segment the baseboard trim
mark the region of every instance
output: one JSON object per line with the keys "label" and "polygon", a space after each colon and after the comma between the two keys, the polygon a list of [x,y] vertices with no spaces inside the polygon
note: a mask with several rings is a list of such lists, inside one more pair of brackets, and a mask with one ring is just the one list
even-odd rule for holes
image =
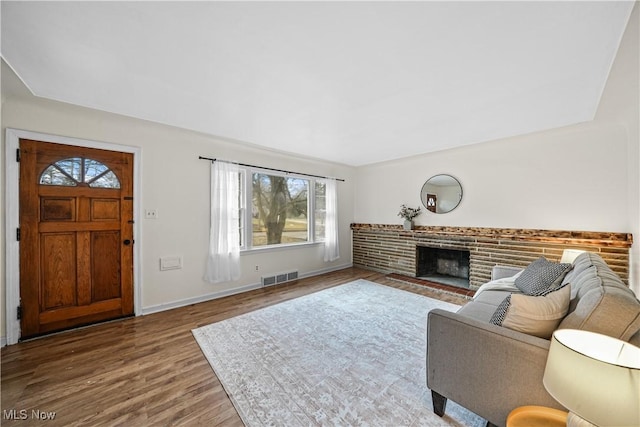
{"label": "baseboard trim", "polygon": [[[142,308],[141,315],[146,315],[169,310],[186,306],[193,304],[209,301],[258,289],[262,287],[261,283],[255,283],[242,286],[235,288],[194,297]],[[305,278],[319,275],[352,267],[352,263],[327,268],[304,273],[300,274],[299,278]]]}
{"label": "baseboard trim", "polygon": [[305,273],[300,274],[299,278],[304,278],[311,277],[344,269],[353,267],[353,263],[349,263],[347,264],[330,267],[324,269],[316,270]]}
{"label": "baseboard trim", "polygon": [[0,337],[0,347],[3,347],[7,346],[7,341],[5,336],[1,336],[3,337]]}
{"label": "baseboard trim", "polygon": [[221,298],[257,289],[262,287],[260,283],[256,284],[251,284],[227,290],[206,294],[201,296],[184,299],[166,303],[151,306],[147,307],[143,307],[141,315],[146,315],[173,309]]}

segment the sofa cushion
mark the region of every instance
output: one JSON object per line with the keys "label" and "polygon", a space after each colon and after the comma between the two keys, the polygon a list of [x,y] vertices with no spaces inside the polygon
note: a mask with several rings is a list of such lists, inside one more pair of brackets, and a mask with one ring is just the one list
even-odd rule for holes
{"label": "sofa cushion", "polygon": [[566,263],[561,264],[550,262],[545,257],[540,257],[527,266],[520,276],[515,279],[515,284],[525,295],[539,295],[549,289],[559,286],[567,273],[574,265]]}
{"label": "sofa cushion", "polygon": [[542,338],[549,339],[567,313],[569,306],[571,290],[568,285],[540,296],[534,296],[518,294],[511,294],[499,305],[489,322],[498,325]]}
{"label": "sofa cushion", "polygon": [[569,313],[557,328],[566,329],[582,329],[611,336],[626,341],[630,339],[640,328],[640,302],[633,293],[596,253],[585,252],[576,258],[574,262],[574,269],[563,278],[563,283],[570,284],[572,291],[572,300],[569,307]]}

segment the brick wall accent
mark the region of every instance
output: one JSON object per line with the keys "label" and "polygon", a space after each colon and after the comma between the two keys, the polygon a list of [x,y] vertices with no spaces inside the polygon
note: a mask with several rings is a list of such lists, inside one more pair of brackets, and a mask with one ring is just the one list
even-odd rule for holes
{"label": "brick wall accent", "polygon": [[510,265],[524,268],[531,262],[542,256],[552,261],[559,261],[564,249],[580,249],[598,253],[628,286],[629,262],[629,251],[633,241],[631,234],[621,233],[516,229],[505,229],[466,227],[437,227],[419,226],[412,230],[403,230],[401,226],[380,224],[355,224],[351,224],[353,244],[353,265],[386,273],[396,273],[412,277],[416,277],[416,247],[420,245],[453,249],[465,249],[470,251],[470,288],[475,289],[490,280],[491,270],[494,265]]}

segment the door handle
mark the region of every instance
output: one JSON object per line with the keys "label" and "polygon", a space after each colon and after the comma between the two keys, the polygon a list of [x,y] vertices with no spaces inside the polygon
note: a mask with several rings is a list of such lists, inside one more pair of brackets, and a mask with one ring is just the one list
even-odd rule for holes
{"label": "door handle", "polygon": [[123,241],[123,244],[127,246],[131,244],[131,240],[127,239]]}

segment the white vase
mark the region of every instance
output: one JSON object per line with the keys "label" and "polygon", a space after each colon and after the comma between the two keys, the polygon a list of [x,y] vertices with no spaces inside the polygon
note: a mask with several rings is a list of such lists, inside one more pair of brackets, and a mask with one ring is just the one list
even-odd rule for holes
{"label": "white vase", "polygon": [[403,224],[403,229],[406,230],[412,230],[413,228],[413,221],[411,220],[406,219]]}

